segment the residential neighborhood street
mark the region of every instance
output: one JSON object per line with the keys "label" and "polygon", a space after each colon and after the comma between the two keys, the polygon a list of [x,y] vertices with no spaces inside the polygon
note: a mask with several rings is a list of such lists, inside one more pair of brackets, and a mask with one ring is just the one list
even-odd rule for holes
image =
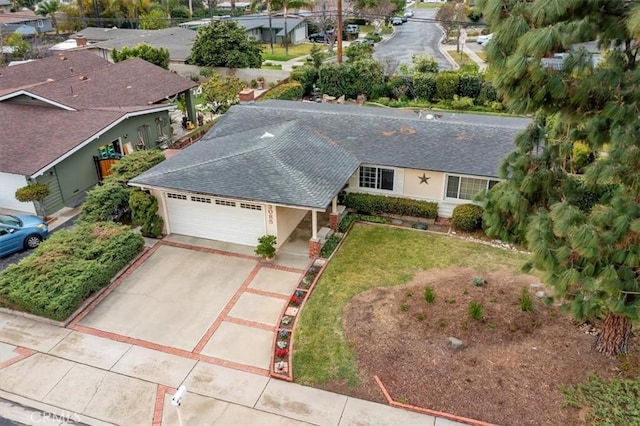
{"label": "residential neighborhood street", "polygon": [[442,36],[442,32],[438,26],[430,20],[434,20],[437,9],[414,9],[414,16],[402,25],[394,27],[396,34],[390,39],[384,43],[377,44],[375,48],[374,59],[381,60],[385,57],[390,56],[398,60],[400,64],[406,63],[411,64],[413,54],[420,53],[434,57],[437,61],[441,70],[452,69],[452,65],[440,51],[438,45]]}

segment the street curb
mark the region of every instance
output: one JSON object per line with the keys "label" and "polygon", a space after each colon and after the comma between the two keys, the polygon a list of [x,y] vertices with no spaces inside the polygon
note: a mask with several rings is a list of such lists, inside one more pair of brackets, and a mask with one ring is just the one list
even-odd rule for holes
{"label": "street curb", "polygon": [[442,46],[442,42],[444,39],[444,31],[441,25],[437,23],[436,22],[436,26],[442,31],[442,36],[438,42],[438,48],[441,54],[447,59],[454,70],[458,70],[460,68],[458,64],[453,59],[445,49],[444,50]]}

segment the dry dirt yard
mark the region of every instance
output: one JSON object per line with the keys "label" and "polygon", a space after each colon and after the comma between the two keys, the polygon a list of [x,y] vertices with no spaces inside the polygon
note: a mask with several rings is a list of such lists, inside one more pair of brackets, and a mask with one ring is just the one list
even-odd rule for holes
{"label": "dry dirt yard", "polygon": [[[341,383],[330,383],[322,387],[383,402],[382,395],[373,378],[376,374],[396,401],[501,425],[582,425],[584,414],[573,408],[561,408],[565,399],[558,386],[581,383],[593,372],[604,378],[620,377],[617,360],[599,355],[591,350],[594,329],[576,324],[555,306],[546,304],[535,292],[544,291],[536,277],[516,274],[506,270],[495,273],[483,274],[467,268],[452,267],[418,273],[412,282],[402,286],[375,289],[356,296],[348,305],[343,316],[347,338],[357,353],[361,384],[357,389],[348,390]],[[533,310],[525,313],[519,306],[523,287],[532,296]],[[469,315],[470,302],[481,302],[484,312],[481,320],[474,320]],[[432,287],[435,294],[434,303],[427,303],[424,296],[426,286]],[[462,341],[463,347],[454,350],[448,340],[450,336]],[[480,287],[473,284],[473,277],[481,277],[487,282]],[[638,339],[634,338],[631,346],[638,349]]]}

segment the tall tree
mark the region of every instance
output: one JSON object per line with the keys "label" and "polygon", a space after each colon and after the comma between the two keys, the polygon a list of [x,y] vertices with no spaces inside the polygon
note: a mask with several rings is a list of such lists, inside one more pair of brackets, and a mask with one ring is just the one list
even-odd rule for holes
{"label": "tall tree", "polygon": [[112,60],[116,63],[134,57],[140,58],[165,69],[169,69],[170,54],[167,48],[154,47],[146,43],[141,43],[133,47],[124,47],[120,50],[116,49],[112,49],[111,56]]}
{"label": "tall tree", "polygon": [[48,0],[50,1],[43,2],[38,4],[35,11],[38,15],[45,16],[49,16],[55,29],[57,35],[59,34],[59,30],[56,17],[56,13],[60,10],[61,4],[56,0]]}
{"label": "tall tree", "polygon": [[313,5],[313,0],[271,0],[276,8],[283,10],[284,22],[284,37],[285,55],[288,56],[289,39],[288,24],[288,9],[311,8]]}
{"label": "tall tree", "polygon": [[468,8],[466,4],[461,1],[450,1],[441,6],[436,13],[436,18],[441,26],[444,30],[445,43],[449,40],[453,31],[460,28],[460,27],[467,19]]}
{"label": "tall tree", "polygon": [[214,21],[209,25],[199,28],[198,33],[191,50],[191,63],[200,66],[239,68],[259,68],[262,63],[262,50],[260,42],[248,36],[243,28],[238,25],[236,21],[224,20],[222,21]]}
{"label": "tall tree", "polygon": [[[524,236],[532,254],[531,266],[543,272],[545,281],[578,319],[603,318],[602,328],[594,346],[599,353],[614,355],[627,352],[632,322],[640,317],[640,137],[640,68],[638,64],[640,45],[640,5],[636,2],[621,0],[482,0],[478,3],[495,34],[487,49],[489,61],[495,73],[494,83],[514,113],[536,113],[540,120],[518,138],[516,152],[508,158],[500,173],[506,181],[497,186],[499,195],[492,194],[486,206],[489,221],[495,212],[505,214],[513,222],[506,227]],[[574,141],[583,141],[598,157],[584,168],[583,188],[595,197],[587,204],[576,190],[576,180],[567,164]],[[577,43],[596,41],[602,53],[599,61]],[[545,59],[564,51],[559,60]],[[606,184],[608,191],[599,190]]]}

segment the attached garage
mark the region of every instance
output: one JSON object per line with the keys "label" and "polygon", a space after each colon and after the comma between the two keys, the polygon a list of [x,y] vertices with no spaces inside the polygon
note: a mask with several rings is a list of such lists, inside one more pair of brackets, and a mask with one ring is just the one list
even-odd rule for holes
{"label": "attached garage", "polygon": [[25,176],[11,173],[0,173],[0,208],[10,209],[23,212],[36,213],[34,203],[26,203],[18,201],[15,197],[16,190],[27,185],[27,181]]}
{"label": "attached garage", "polygon": [[265,213],[265,206],[261,204],[204,196],[199,196],[188,194],[171,192],[166,194],[166,203],[168,218],[168,225],[171,233],[179,234],[239,244],[255,246],[259,237],[266,234]]}

